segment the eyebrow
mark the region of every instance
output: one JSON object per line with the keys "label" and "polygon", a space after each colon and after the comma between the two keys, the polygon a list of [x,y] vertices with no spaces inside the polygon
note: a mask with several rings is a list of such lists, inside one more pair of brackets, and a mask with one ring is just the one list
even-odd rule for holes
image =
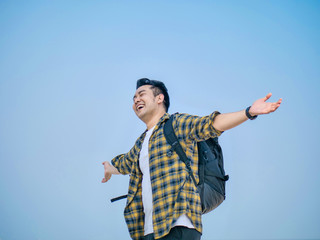
{"label": "eyebrow", "polygon": [[141,93],[147,91],[145,90],[141,90],[136,94],[134,95],[133,99],[135,99],[137,95],[140,95]]}

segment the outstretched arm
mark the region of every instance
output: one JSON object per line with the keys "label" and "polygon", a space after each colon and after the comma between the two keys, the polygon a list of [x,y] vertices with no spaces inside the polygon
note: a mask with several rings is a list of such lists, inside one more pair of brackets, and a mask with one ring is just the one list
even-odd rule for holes
{"label": "outstretched arm", "polygon": [[[244,109],[242,111],[230,113],[220,114],[215,118],[213,125],[214,128],[220,131],[224,131],[235,127],[249,119],[247,117]],[[249,111],[250,116],[255,116],[264,114],[268,114],[277,110],[277,109],[280,105],[282,101],[281,97],[277,102],[265,102],[273,95],[270,93],[263,98],[256,100],[252,105]]]}
{"label": "outstretched arm", "polygon": [[108,182],[112,175],[123,174],[123,175],[130,174],[131,174],[133,162],[138,160],[137,159],[138,155],[138,151],[137,142],[140,141],[141,136],[135,144],[128,153],[124,154],[121,154],[115,157],[111,160],[111,163],[108,161],[103,162],[104,168],[104,178],[102,179],[102,183]]}

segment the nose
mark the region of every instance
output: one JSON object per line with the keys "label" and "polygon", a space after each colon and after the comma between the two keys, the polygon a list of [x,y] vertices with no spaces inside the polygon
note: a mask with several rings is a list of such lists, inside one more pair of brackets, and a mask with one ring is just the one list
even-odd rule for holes
{"label": "nose", "polygon": [[140,101],[140,97],[138,96],[134,98],[134,104],[136,104]]}

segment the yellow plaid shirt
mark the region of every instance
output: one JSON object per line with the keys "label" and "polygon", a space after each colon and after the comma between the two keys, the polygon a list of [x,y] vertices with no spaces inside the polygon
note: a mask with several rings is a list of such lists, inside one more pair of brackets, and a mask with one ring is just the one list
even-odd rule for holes
{"label": "yellow plaid shirt", "polygon": [[[155,240],[168,234],[173,224],[181,214],[187,214],[197,231],[202,232],[200,195],[196,192],[196,187],[190,178],[185,165],[179,158],[176,153],[166,141],[163,131],[164,124],[169,118],[169,114],[165,113],[161,118],[154,129],[149,141],[149,162],[151,183],[152,187],[153,209],[153,224]],[[116,167],[121,174],[130,174],[130,178],[127,202],[124,212],[125,219],[132,239],[139,240],[144,236],[144,216],[142,200],[142,191],[141,186],[142,178],[142,174],[139,167],[139,155],[146,132],[144,132],[137,140],[134,146],[128,153],[119,155],[112,160],[112,164]],[[188,158],[192,159],[191,166],[197,181],[198,181],[198,151],[196,142],[221,135],[221,132],[214,129],[213,124],[214,119],[218,112],[215,112],[208,116],[201,117],[185,114],[174,114],[173,127],[181,145],[185,151]]]}

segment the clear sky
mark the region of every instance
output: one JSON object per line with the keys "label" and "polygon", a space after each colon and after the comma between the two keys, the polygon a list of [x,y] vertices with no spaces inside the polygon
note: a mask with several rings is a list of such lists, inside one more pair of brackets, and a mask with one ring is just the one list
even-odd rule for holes
{"label": "clear sky", "polygon": [[101,163],[129,150],[146,126],[136,117],[131,107],[137,78],[147,77],[163,81],[167,85],[171,99],[170,113],[181,112],[204,116],[215,110],[230,112],[246,108],[255,100],[273,92],[272,101],[283,98],[283,105],[274,114],[259,117],[223,134],[220,139],[225,159],[225,170],[230,176],[227,186],[227,200],[213,212],[203,216],[203,240],[246,239],[320,239],[320,159],[319,132],[320,113],[319,104],[320,76],[320,1],[195,1],[188,0],[164,1],[15,1],[1,0],[0,8],[0,240],[91,240],[130,239],[123,216],[125,200],[111,204],[109,199],[127,193],[128,176],[115,176],[107,184],[102,184],[103,170]]}

